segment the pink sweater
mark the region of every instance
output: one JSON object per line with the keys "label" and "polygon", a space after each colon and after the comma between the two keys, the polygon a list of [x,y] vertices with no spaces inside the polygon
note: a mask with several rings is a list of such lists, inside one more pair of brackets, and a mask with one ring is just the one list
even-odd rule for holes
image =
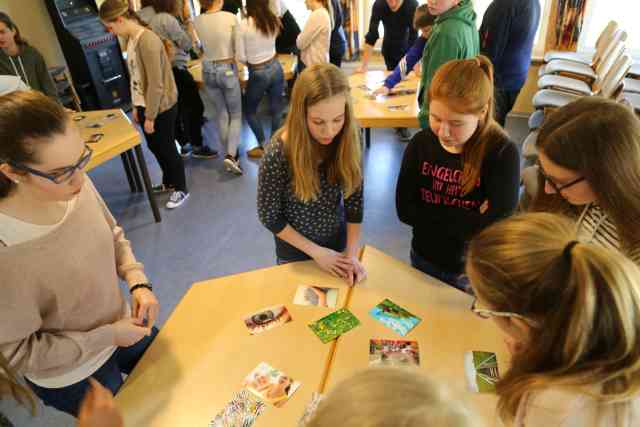
{"label": "pink sweater", "polygon": [[0,245],[0,351],[20,373],[42,378],[64,375],[109,347],[115,345],[113,328],[111,324],[125,316],[127,306],[118,281],[128,272],[142,282],[146,281],[142,264],[138,263],[125,236],[88,178],[73,209],[59,226],[45,236],[9,247]]}

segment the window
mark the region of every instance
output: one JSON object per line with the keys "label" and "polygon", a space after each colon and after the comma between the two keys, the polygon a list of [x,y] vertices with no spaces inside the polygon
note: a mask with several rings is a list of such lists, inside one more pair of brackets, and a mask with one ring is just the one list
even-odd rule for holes
{"label": "window", "polygon": [[587,5],[582,33],[579,42],[578,49],[582,51],[593,51],[595,48],[595,43],[598,37],[610,20],[615,20],[623,30],[627,31],[628,37],[626,43],[627,48],[634,57],[640,58],[640,26],[638,26],[637,19],[640,13],[640,2],[625,0],[590,0]]}

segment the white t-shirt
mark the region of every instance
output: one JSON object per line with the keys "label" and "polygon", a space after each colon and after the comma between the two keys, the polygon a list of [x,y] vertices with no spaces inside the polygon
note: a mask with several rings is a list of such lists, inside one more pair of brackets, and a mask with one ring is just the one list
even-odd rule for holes
{"label": "white t-shirt", "polygon": [[131,38],[129,40],[127,44],[127,63],[130,75],[130,86],[132,97],[132,102],[134,106],[145,107],[145,100],[144,93],[141,82],[141,74],[140,64],[137,53],[137,45],[141,36],[145,30],[140,30],[140,32]]}
{"label": "white t-shirt", "polygon": [[204,13],[195,18],[194,25],[196,31],[202,43],[202,47],[204,52],[204,60],[209,61],[219,61],[221,60],[234,59],[236,50],[235,45],[237,39],[238,21],[235,15],[225,11],[219,11],[212,13]]}
{"label": "white t-shirt", "polygon": [[0,96],[16,91],[20,91],[29,90],[29,88],[19,77],[11,75],[0,75]]}
{"label": "white t-shirt", "polygon": [[312,65],[325,63],[329,62],[329,52],[331,32],[331,18],[326,8],[320,7],[311,13],[302,31],[298,36],[296,42],[297,46],[300,51],[302,61],[307,67]]}
{"label": "white t-shirt", "polygon": [[274,57],[276,53],[275,45],[276,35],[268,36],[257,30],[253,18],[245,18],[240,23],[239,27],[237,45],[238,49],[237,56],[239,62],[253,64],[260,64]]}

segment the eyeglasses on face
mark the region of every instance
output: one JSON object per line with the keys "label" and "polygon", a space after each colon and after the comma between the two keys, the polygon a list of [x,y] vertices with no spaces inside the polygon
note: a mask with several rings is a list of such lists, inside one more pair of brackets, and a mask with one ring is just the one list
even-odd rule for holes
{"label": "eyeglasses on face", "polygon": [[565,184],[559,184],[554,181],[551,177],[546,174],[539,161],[536,163],[538,171],[545,181],[549,183],[549,185],[553,188],[556,193],[560,193],[561,191],[565,190],[574,185],[585,180],[584,176],[578,178]]}
{"label": "eyeglasses on face", "polygon": [[56,184],[62,184],[69,181],[77,170],[81,170],[87,165],[91,158],[93,151],[86,143],[85,145],[85,149],[79,160],[74,165],[62,168],[53,173],[47,173],[40,171],[19,163],[9,162],[8,164],[14,168],[49,180]]}
{"label": "eyeglasses on face", "polygon": [[477,298],[474,298],[470,309],[473,313],[480,317],[484,319],[489,319],[493,317],[502,317],[507,318],[511,317],[520,319],[532,326],[536,327],[538,326],[538,322],[516,313],[511,312],[507,312],[495,311],[487,309],[479,308],[477,306]]}

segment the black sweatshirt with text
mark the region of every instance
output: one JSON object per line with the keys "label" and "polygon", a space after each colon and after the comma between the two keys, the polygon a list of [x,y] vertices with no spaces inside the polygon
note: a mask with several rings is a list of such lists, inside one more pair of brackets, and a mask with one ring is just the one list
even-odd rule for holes
{"label": "black sweatshirt with text", "polygon": [[[489,147],[482,163],[481,173],[475,189],[465,195],[461,195],[461,179],[463,167],[462,154],[451,154],[442,147],[436,135],[428,127],[416,134],[406,148],[397,182],[396,195],[396,207],[400,221],[413,227],[412,250],[443,271],[462,274],[464,265],[463,257],[467,243],[476,233],[497,220],[510,215],[515,210],[518,200],[520,172],[519,153],[517,147],[502,133],[495,132],[495,142]],[[481,207],[487,201],[488,209],[481,214]]]}

